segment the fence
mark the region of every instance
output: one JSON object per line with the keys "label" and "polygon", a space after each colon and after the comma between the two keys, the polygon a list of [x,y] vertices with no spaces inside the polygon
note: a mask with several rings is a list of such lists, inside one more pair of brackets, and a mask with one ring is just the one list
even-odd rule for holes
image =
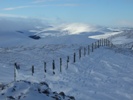
{"label": "fence", "polygon": [[[74,52],[72,56],[71,54],[71,62],[74,63],[75,63],[83,57],[87,55],[90,55],[91,52],[94,52],[94,50],[101,47],[101,46],[105,46],[112,47],[114,46],[109,40],[105,39],[101,39],[93,43],[92,44],[85,47],[80,48],[82,47],[80,47],[77,52]],[[64,60],[64,63],[66,63],[66,71],[69,67],[70,60],[70,56],[67,56],[66,59],[66,61],[61,58],[59,58],[59,66],[55,66],[55,60],[53,60],[51,64],[52,66],[52,74],[55,75],[56,73],[55,71],[56,67],[59,67],[59,72],[62,73],[62,70],[63,64],[62,64]],[[16,70],[20,70],[20,66],[16,63],[14,63],[14,81],[16,81],[16,74],[17,76],[16,71]],[[44,62],[44,73],[47,73],[48,71],[47,62]],[[35,69],[33,64],[31,68],[31,73],[32,73],[31,75],[33,76],[35,72]]]}

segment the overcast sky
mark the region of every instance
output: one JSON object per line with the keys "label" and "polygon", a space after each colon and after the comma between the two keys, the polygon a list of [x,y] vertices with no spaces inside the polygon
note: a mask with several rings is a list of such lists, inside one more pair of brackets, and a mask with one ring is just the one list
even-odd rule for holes
{"label": "overcast sky", "polygon": [[108,26],[115,26],[119,25],[124,26],[133,26],[133,0],[0,0],[0,16],[15,16],[24,17],[39,18],[51,21],[68,22],[88,23],[91,24]]}

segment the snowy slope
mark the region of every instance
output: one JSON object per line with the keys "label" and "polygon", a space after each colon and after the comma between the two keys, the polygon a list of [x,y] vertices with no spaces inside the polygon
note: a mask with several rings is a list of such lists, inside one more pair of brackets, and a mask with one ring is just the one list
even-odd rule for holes
{"label": "snowy slope", "polygon": [[[132,52],[127,51],[127,50],[122,53],[118,53],[120,52],[116,49],[110,50],[110,48],[102,48],[95,50],[93,54],[92,52],[89,56],[87,55],[80,60],[77,59],[78,62],[74,63],[72,62],[74,61],[70,61],[70,64],[68,70],[64,69],[66,68],[65,61],[63,63],[63,72],[59,74],[59,68],[57,62],[56,63],[56,74],[52,76],[52,71],[51,72],[48,68],[47,70],[47,74],[44,74],[43,67],[43,62],[37,62],[36,64],[35,73],[34,76],[31,76],[31,72],[29,66],[25,66],[23,69],[22,66],[20,71],[19,69],[17,76],[17,80],[25,79],[26,80],[36,82],[40,82],[44,80],[49,84],[50,88],[54,91],[61,92],[62,90],[65,94],[74,96],[77,100],[89,100],[87,99],[95,100],[99,99],[100,100],[104,99],[109,100],[132,100],[133,96],[132,94],[133,90],[133,81],[132,77],[133,69],[131,66],[133,64],[132,60],[133,60]],[[4,78],[8,78],[10,77],[13,81],[13,76],[10,75],[14,73],[12,73],[7,72],[6,74],[8,73],[8,77],[4,75]],[[13,72],[13,69],[7,69],[5,70],[9,70]],[[3,80],[3,77],[0,78]],[[47,57],[50,56],[49,54]],[[38,65],[37,64],[41,64],[37,66]],[[52,69],[52,65],[51,68]]]}
{"label": "snowy slope", "polygon": [[[13,82],[4,86],[1,87],[2,91],[1,95],[2,95],[0,98],[0,100],[5,100],[5,98],[9,100],[35,100],[39,99],[40,100],[53,100],[55,99],[66,100],[70,99],[68,100],[75,100],[74,97],[70,96],[67,96],[63,93],[65,92],[56,93],[58,92],[52,92],[47,83],[43,82],[38,83],[34,83],[27,81],[16,81],[18,82]],[[37,96],[32,96],[35,95]]]}
{"label": "snowy slope", "polygon": [[110,39],[111,39],[113,43],[117,44],[118,46],[124,48],[122,47],[131,48],[133,45],[133,29],[131,28],[126,28],[128,29],[124,29],[122,33],[117,35],[114,36],[116,37],[110,37]]}
{"label": "snowy slope", "polygon": [[[60,76],[56,76],[53,78],[52,79],[48,77],[48,79],[47,80],[50,85],[50,87],[54,89],[59,91],[64,90],[65,93],[70,94],[76,97],[76,100],[132,100],[133,98],[133,82],[132,75],[133,77],[132,71],[133,73],[133,68],[131,67],[133,63],[132,60],[133,60],[133,56],[131,52],[130,55],[123,54],[110,50],[107,48],[101,48],[101,49],[94,51],[96,52],[92,54],[88,56],[87,56],[80,61],[76,63],[71,65],[67,71],[68,72],[63,72]],[[53,86],[56,84],[58,86]]]}
{"label": "snowy slope", "polygon": [[[125,41],[128,44],[132,45],[132,41],[129,40],[132,39],[132,32],[128,32],[124,34],[125,31],[121,29],[108,28],[102,27],[96,27],[84,24],[79,24],[65,24],[60,26],[49,25],[45,28],[41,27],[33,27],[25,30],[23,35],[20,29],[18,33],[14,30],[10,32],[0,32],[0,79],[2,84],[7,84],[15,79],[13,79],[14,71],[14,63],[17,62],[20,66],[20,70],[17,71],[17,80],[24,80],[29,81],[33,83],[39,83],[43,81],[47,82],[52,91],[57,91],[59,94],[62,90],[66,95],[71,95],[75,97],[76,100],[133,100],[133,81],[132,77],[133,69],[131,66],[133,65],[133,53],[131,49],[125,48],[117,48],[118,41],[114,41],[119,39],[120,44],[125,46]],[[108,38],[117,46],[112,48],[110,47],[100,47],[100,49],[97,49],[84,57],[82,51],[82,58],[79,60],[78,53],[79,48],[83,48],[86,47],[100,38]],[[32,39],[27,36],[34,34],[41,36],[41,39],[37,40]],[[34,91],[30,91],[30,94],[26,93],[25,95],[31,96],[33,100],[37,100],[34,95]],[[59,72],[59,62],[60,56],[62,59],[62,73]],[[66,71],[66,64],[67,56],[70,56],[70,60],[68,69]],[[13,83],[10,87],[15,85],[13,84],[18,84],[17,87],[23,88],[24,83],[20,83]],[[53,59],[55,62],[55,75],[53,75],[52,64]],[[77,55],[76,58],[76,63],[73,63],[73,54],[75,51]],[[44,61],[47,62],[47,73],[44,73]],[[31,68],[33,64],[35,67],[35,72],[32,77]],[[37,93],[37,98],[44,99],[45,97]],[[33,90],[32,85],[25,85]],[[123,36],[127,38],[123,43]],[[17,90],[21,92],[25,92],[20,89]],[[11,90],[6,87],[6,91]],[[4,99],[2,95],[0,95],[0,98]],[[4,93],[1,89],[0,94]],[[27,98],[21,100],[27,100]]]}

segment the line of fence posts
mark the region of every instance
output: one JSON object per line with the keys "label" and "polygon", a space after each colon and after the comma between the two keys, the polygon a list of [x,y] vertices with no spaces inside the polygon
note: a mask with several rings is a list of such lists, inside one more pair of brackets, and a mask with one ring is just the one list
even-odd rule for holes
{"label": "line of fence posts", "polygon": [[[112,47],[113,45],[109,40],[105,39],[102,39],[98,40],[98,41],[91,44],[91,45],[92,46],[88,45],[88,55],[90,54],[90,50],[92,52],[94,52],[94,49],[96,49],[100,47],[101,46],[108,46]],[[14,63],[14,81],[16,81],[16,70],[21,68],[20,67],[17,63]],[[53,74],[55,74],[55,60],[53,60],[52,64]],[[68,69],[68,65],[70,61],[70,57],[68,55],[67,58],[67,62],[66,60],[67,65],[66,63],[66,69]],[[79,59],[81,59],[82,55],[82,48],[79,48]],[[73,63],[77,62],[76,61],[76,54],[74,51],[73,58]],[[62,58],[60,58],[60,72],[62,72]],[[33,64],[31,69],[32,73],[32,77],[35,72],[34,69],[34,65]],[[84,51],[83,53],[84,57],[87,53],[86,47],[84,47],[83,50]],[[44,72],[47,73],[46,64],[46,62],[44,62]]]}

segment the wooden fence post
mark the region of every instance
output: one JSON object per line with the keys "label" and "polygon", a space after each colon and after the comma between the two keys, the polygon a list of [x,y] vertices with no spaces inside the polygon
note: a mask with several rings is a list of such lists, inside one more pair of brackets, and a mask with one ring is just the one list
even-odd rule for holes
{"label": "wooden fence post", "polygon": [[79,60],[81,57],[81,47],[79,50]]}
{"label": "wooden fence post", "polygon": [[104,39],[104,46],[106,46],[106,39]]}
{"label": "wooden fence post", "polygon": [[92,51],[93,53],[94,46],[92,42]]}
{"label": "wooden fence post", "polygon": [[14,63],[14,81],[16,81],[16,69],[17,71],[16,67],[16,63]]}
{"label": "wooden fence post", "polygon": [[53,66],[53,74],[55,74],[55,70],[54,72],[55,68],[55,62],[54,59],[52,64]]}
{"label": "wooden fence post", "polygon": [[108,40],[106,38],[106,46],[108,46]]}
{"label": "wooden fence post", "polygon": [[105,39],[105,46],[107,46],[107,39]]}
{"label": "wooden fence post", "polygon": [[108,46],[110,46],[110,41],[108,39]]}
{"label": "wooden fence post", "polygon": [[110,40],[110,47],[112,47],[112,42]]}
{"label": "wooden fence post", "polygon": [[105,46],[105,39],[103,39],[103,46]]}
{"label": "wooden fence post", "polygon": [[95,42],[95,49],[97,49],[97,42]]}
{"label": "wooden fence post", "polygon": [[34,73],[34,66],[32,66],[32,77]]}
{"label": "wooden fence post", "polygon": [[102,46],[104,46],[104,39],[102,39]]}
{"label": "wooden fence post", "polygon": [[46,73],[47,72],[46,67],[46,62],[44,62],[44,72]]}
{"label": "wooden fence post", "polygon": [[105,39],[103,39],[103,46],[105,46]]}
{"label": "wooden fence post", "polygon": [[62,58],[60,58],[60,72],[62,72]]}
{"label": "wooden fence post", "polygon": [[104,38],[104,46],[106,46],[106,40]]}
{"label": "wooden fence post", "polygon": [[105,39],[103,39],[103,46],[105,46]]}
{"label": "wooden fence post", "polygon": [[108,46],[110,46],[110,41],[108,39]]}
{"label": "wooden fence post", "polygon": [[68,55],[67,58],[67,69],[68,69],[69,57]]}
{"label": "wooden fence post", "polygon": [[100,42],[100,46],[102,46],[102,39],[100,39],[101,41]]}
{"label": "wooden fence post", "polygon": [[17,70],[21,68],[20,67],[17,63],[14,63],[14,67],[15,66]]}
{"label": "wooden fence post", "polygon": [[99,39],[98,41],[98,49],[99,47]]}
{"label": "wooden fence post", "polygon": [[73,61],[75,64],[76,60],[76,53],[74,53],[74,57]]}
{"label": "wooden fence post", "polygon": [[113,47],[114,46],[112,42],[110,42],[111,47]]}
{"label": "wooden fence post", "polygon": [[84,57],[86,54],[86,48],[84,46]]}
{"label": "wooden fence post", "polygon": [[102,43],[101,38],[99,42],[100,46],[102,46]]}
{"label": "wooden fence post", "polygon": [[108,46],[108,39],[106,39],[106,46]]}
{"label": "wooden fence post", "polygon": [[88,56],[90,53],[90,46],[88,44]]}
{"label": "wooden fence post", "polygon": [[93,50],[95,50],[95,41],[93,44]]}

